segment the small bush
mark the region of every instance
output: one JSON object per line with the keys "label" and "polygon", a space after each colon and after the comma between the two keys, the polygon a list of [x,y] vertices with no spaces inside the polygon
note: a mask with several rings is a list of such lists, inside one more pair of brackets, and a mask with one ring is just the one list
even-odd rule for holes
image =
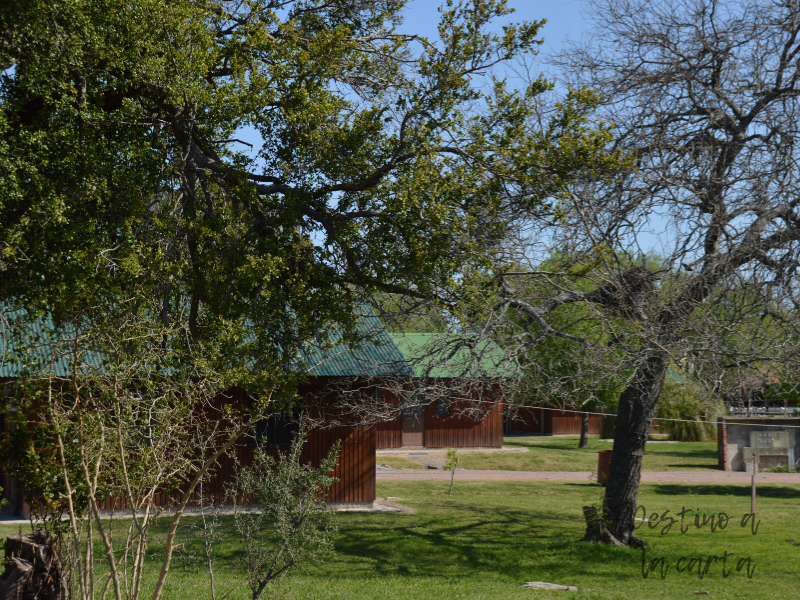
{"label": "small bush", "polygon": [[764,469],[765,472],[776,473],[796,473],[800,472],[800,466],[796,465],[794,466],[790,466],[787,464],[783,465],[779,465]]}
{"label": "small bush", "polygon": [[668,427],[670,440],[693,442],[711,442],[717,440],[717,418],[725,413],[720,399],[708,393],[695,383],[669,378],[665,381],[661,396],[658,417],[664,419],[677,419],[666,422]]}
{"label": "small bush", "polygon": [[258,510],[252,511],[237,502],[234,511],[234,522],[244,544],[243,563],[253,600],[276,587],[295,566],[318,559],[333,551],[332,535],[336,532],[334,514],[325,502],[327,489],[338,480],[330,475],[337,463],[341,445],[338,441],[316,467],[300,461],[306,438],[303,430],[294,439],[288,452],[279,452],[277,460],[261,445],[255,449],[252,465],[247,466],[237,465],[235,482],[228,490],[228,495],[237,500],[251,501]]}

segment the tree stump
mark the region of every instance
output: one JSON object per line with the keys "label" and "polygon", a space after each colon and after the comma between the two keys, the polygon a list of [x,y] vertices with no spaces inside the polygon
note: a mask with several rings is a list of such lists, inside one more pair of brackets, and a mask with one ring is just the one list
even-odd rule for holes
{"label": "tree stump", "polygon": [[607,529],[600,516],[596,507],[592,506],[583,506],[583,512],[587,527],[585,535],[582,541],[592,541],[605,543],[623,547],[625,545],[614,537]]}
{"label": "tree stump", "polygon": [[68,594],[66,583],[60,569],[58,558],[52,539],[46,531],[39,530],[29,535],[14,535],[7,537],[5,544],[5,570],[0,579],[0,600],[67,600]]}

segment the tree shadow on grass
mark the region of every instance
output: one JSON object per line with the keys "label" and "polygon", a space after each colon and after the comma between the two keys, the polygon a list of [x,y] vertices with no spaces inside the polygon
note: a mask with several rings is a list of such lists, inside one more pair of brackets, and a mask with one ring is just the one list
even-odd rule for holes
{"label": "tree shadow on grass", "polygon": [[718,456],[716,446],[713,450],[699,449],[694,450],[690,449],[686,449],[682,451],[668,451],[654,450],[651,448],[646,449],[645,455],[668,457],[668,456],[683,457],[691,456],[692,457],[713,459],[714,461],[718,460]]}
{"label": "tree shadow on grass", "polygon": [[[719,471],[718,464],[715,462],[714,464],[704,465],[705,464],[689,463],[690,464],[684,463],[671,463],[666,466],[673,468],[685,468],[693,470],[712,470]],[[667,471],[650,471],[644,467],[642,471],[657,472],[669,472]]]}
{"label": "tree shadow on grass", "polygon": [[[367,583],[385,577],[424,577],[446,580],[455,579],[482,580],[491,579],[515,585],[538,579],[575,584],[583,578],[614,585],[627,580],[638,572],[640,557],[638,551],[579,541],[584,527],[582,514],[573,507],[543,509],[534,505],[519,507],[487,506],[478,501],[454,502],[446,506],[429,504],[414,515],[367,515],[356,513],[343,513],[338,517],[340,531],[335,537],[335,554],[305,566],[308,575],[323,583],[338,579]],[[217,570],[240,577],[244,553],[232,520],[224,516],[223,538],[215,546],[215,556],[218,560]],[[163,551],[162,538],[166,531],[166,522],[153,541],[152,551]],[[198,557],[202,555],[202,543],[195,539],[191,548]]]}
{"label": "tree shadow on grass", "polygon": [[[752,494],[750,484],[732,485],[705,485],[683,484],[663,484],[647,483],[648,490],[656,494],[670,496],[681,496],[689,493],[697,495],[723,495],[748,497]],[[757,488],[757,496],[764,498],[789,499],[800,498],[800,488],[795,488],[780,486],[759,484]]]}
{"label": "tree shadow on grass", "polygon": [[[583,532],[583,517],[579,513],[564,515],[556,512],[492,507],[488,510],[478,506],[454,505],[456,518],[447,518],[440,514],[415,518],[410,524],[388,528],[358,526],[349,527],[343,522],[336,543],[336,551],[346,562],[371,563],[373,567],[363,571],[369,573],[441,577],[480,577],[482,572],[522,581],[530,580],[534,572],[570,577],[586,575],[597,576],[612,562],[630,562],[633,566],[640,558],[634,551],[578,541]],[[609,569],[606,576],[616,579],[628,577],[619,573],[619,569]]]}

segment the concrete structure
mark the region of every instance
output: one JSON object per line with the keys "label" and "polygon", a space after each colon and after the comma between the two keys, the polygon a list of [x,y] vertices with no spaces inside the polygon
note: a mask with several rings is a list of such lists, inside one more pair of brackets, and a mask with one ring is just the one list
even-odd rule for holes
{"label": "concrete structure", "polygon": [[727,417],[718,419],[718,455],[719,467],[726,471],[752,471],[753,456],[757,456],[760,469],[781,465],[793,466],[800,456],[800,417],[760,417]]}

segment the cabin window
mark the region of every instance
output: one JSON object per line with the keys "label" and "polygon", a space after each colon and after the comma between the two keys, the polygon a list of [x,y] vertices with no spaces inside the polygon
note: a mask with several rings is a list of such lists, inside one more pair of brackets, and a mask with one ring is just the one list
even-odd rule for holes
{"label": "cabin window", "polygon": [[[300,428],[299,424],[301,408],[298,402],[290,414],[280,413],[274,414],[267,418],[261,419],[255,423],[251,432],[249,445],[253,448],[256,444],[272,448],[290,445],[298,434]],[[257,400],[253,397],[249,397],[247,403],[251,405]]]}
{"label": "cabin window", "polygon": [[291,415],[278,414],[259,421],[255,424],[255,442],[263,446],[271,447],[286,446],[290,445],[296,436],[299,430],[299,424],[296,418]]}
{"label": "cabin window", "polygon": [[403,415],[407,417],[414,417],[418,418],[423,416],[423,406],[411,406],[403,409]]}
{"label": "cabin window", "polygon": [[434,407],[434,415],[441,418],[450,417],[450,399],[446,397],[442,397],[437,400]]}

